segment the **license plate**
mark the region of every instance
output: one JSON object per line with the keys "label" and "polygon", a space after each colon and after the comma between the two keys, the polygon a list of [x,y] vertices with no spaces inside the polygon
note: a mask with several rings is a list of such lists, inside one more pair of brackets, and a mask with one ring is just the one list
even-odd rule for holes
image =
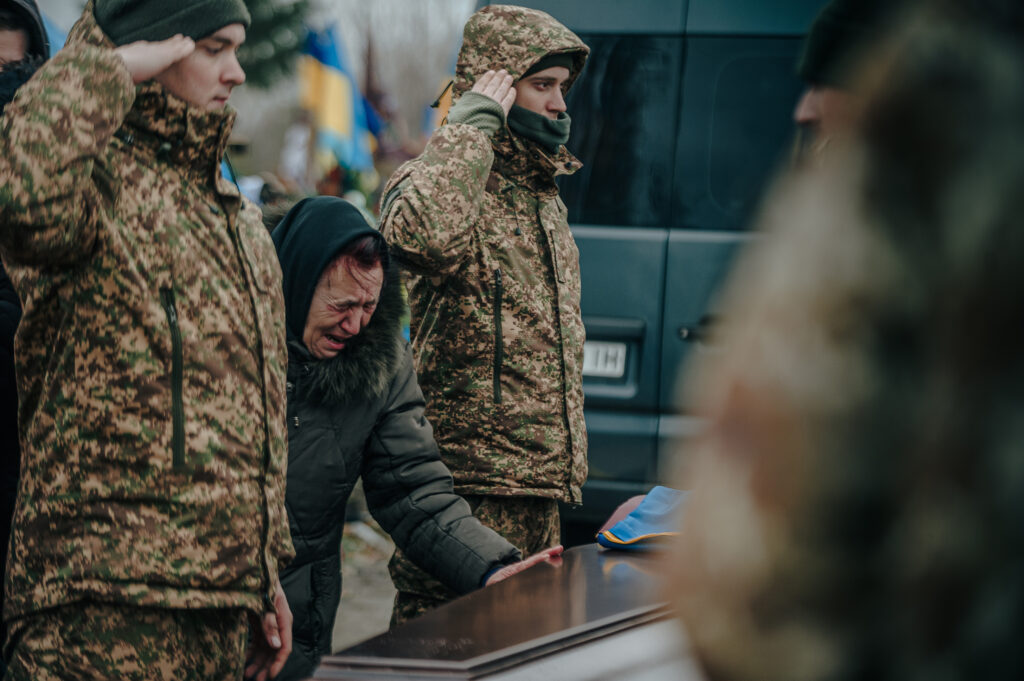
{"label": "license plate", "polygon": [[625,343],[609,342],[586,341],[584,347],[583,376],[610,378],[619,378],[624,376],[627,352],[627,347]]}

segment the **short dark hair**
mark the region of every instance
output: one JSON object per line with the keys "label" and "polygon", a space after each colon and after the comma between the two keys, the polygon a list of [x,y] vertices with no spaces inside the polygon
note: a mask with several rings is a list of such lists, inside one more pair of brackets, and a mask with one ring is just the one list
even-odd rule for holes
{"label": "short dark hair", "polygon": [[390,263],[387,244],[382,235],[378,234],[368,234],[345,245],[338,253],[335,260],[344,256],[351,257],[361,268],[368,269],[379,263],[386,272]]}

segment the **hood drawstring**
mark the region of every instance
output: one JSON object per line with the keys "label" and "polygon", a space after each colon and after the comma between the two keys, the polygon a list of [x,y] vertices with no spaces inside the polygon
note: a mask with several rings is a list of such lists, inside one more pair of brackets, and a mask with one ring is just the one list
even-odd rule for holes
{"label": "hood drawstring", "polygon": [[450,79],[433,103],[429,107],[435,109],[439,108],[441,101],[449,89],[453,88],[454,79]]}
{"label": "hood drawstring", "polygon": [[[453,87],[454,79],[450,79],[433,103],[429,107],[435,109],[439,108],[442,100],[447,92]],[[447,113],[444,118],[439,122],[442,126],[447,124],[448,120]]]}

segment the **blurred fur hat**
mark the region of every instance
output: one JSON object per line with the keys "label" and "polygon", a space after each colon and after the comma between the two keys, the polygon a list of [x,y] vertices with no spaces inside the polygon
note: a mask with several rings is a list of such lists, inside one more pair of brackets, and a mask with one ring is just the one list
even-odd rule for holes
{"label": "blurred fur hat", "polygon": [[892,18],[905,3],[901,0],[833,0],[820,11],[813,23],[805,41],[798,67],[798,74],[807,83],[848,89],[853,70],[859,60],[884,36]]}

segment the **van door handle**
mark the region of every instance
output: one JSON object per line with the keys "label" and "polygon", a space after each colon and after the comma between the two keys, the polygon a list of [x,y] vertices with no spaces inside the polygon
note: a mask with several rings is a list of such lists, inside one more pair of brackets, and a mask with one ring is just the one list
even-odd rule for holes
{"label": "van door handle", "polygon": [[695,326],[680,326],[677,331],[678,337],[683,341],[709,343],[714,330],[719,325],[720,319],[715,315],[704,315]]}
{"label": "van door handle", "polygon": [[699,332],[696,328],[685,326],[681,326],[678,330],[678,335],[681,341],[698,341]]}

